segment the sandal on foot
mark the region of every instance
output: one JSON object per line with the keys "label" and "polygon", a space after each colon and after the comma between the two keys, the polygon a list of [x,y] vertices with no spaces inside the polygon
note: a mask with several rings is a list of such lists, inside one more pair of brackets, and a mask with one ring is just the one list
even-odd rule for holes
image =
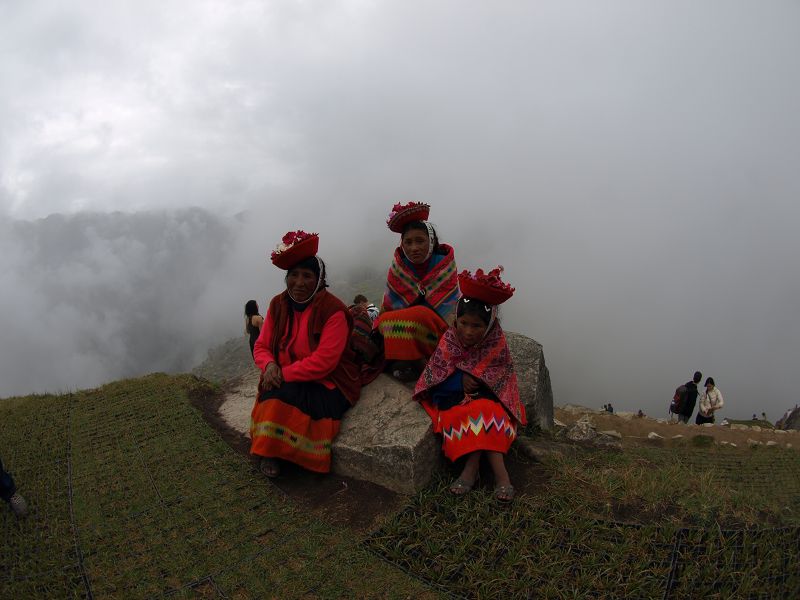
{"label": "sandal on foot", "polygon": [[475,484],[477,479],[471,483],[466,481],[459,477],[450,485],[449,490],[451,493],[457,496],[462,496],[466,494],[471,491]]}
{"label": "sandal on foot", "polygon": [[512,484],[507,485],[499,485],[495,487],[494,494],[495,498],[498,502],[505,503],[510,503],[513,499],[515,495],[515,490]]}
{"label": "sandal on foot", "polygon": [[264,475],[269,478],[277,478],[280,472],[280,468],[276,460],[271,458],[262,458],[259,462],[259,471]]}

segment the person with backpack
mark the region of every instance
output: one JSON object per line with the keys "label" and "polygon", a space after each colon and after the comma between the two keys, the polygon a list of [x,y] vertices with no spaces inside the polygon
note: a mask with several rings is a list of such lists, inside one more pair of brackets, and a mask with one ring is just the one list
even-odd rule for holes
{"label": "person with backpack", "polygon": [[684,423],[688,423],[694,411],[698,395],[698,385],[702,378],[702,373],[697,370],[694,374],[693,379],[677,389],[673,401],[673,405],[670,410],[677,415],[679,422]]}

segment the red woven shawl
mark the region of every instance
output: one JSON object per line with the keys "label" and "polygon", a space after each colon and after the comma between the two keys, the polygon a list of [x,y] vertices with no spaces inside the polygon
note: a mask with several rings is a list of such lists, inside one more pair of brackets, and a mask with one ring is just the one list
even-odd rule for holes
{"label": "red woven shawl", "polygon": [[525,412],[520,400],[517,379],[507,342],[499,323],[495,322],[492,328],[481,342],[469,348],[463,346],[459,340],[454,327],[450,327],[441,339],[437,348],[429,360],[415,388],[414,399],[421,400],[427,397],[430,389],[443,382],[458,369],[470,374],[485,383],[501,402],[508,413],[523,426],[526,422]]}

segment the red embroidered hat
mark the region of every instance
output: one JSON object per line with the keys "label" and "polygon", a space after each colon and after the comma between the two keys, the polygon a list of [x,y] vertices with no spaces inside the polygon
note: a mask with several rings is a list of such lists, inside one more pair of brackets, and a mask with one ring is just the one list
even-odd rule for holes
{"label": "red embroidered hat", "polygon": [[503,266],[499,266],[486,274],[482,269],[478,269],[473,276],[467,269],[463,271],[458,275],[459,286],[463,297],[475,299],[491,305],[497,305],[501,304],[513,296],[515,289],[500,279],[500,274],[503,270]]}
{"label": "red embroidered hat", "polygon": [[414,221],[426,221],[429,215],[430,207],[427,203],[410,202],[404,205],[399,203],[394,205],[387,221],[389,229],[397,233],[402,233],[404,226],[408,223]]}
{"label": "red embroidered hat", "polygon": [[282,241],[271,254],[271,260],[274,265],[283,270],[288,270],[297,263],[308,258],[315,256],[318,252],[319,236],[317,233],[307,233],[301,230],[288,232],[283,236]]}

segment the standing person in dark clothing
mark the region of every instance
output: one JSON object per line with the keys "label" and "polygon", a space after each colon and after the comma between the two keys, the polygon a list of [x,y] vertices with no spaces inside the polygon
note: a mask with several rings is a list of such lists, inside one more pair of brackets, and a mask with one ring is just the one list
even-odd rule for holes
{"label": "standing person in dark clothing", "polygon": [[0,458],[0,498],[7,503],[18,518],[21,518],[27,515],[27,505],[25,499],[17,492],[15,483],[10,474],[3,469],[2,461]]}
{"label": "standing person in dark clothing", "polygon": [[259,314],[259,308],[256,300],[249,300],[245,305],[244,313],[245,323],[245,332],[249,337],[249,343],[252,356],[254,352],[254,345],[260,334],[261,327],[263,326],[264,321],[263,317]]}
{"label": "standing person in dark clothing", "polygon": [[686,383],[685,385],[687,389],[685,402],[683,402],[678,413],[678,420],[683,423],[688,423],[694,411],[698,395],[698,384],[702,378],[702,373],[698,371],[694,373],[693,380]]}

